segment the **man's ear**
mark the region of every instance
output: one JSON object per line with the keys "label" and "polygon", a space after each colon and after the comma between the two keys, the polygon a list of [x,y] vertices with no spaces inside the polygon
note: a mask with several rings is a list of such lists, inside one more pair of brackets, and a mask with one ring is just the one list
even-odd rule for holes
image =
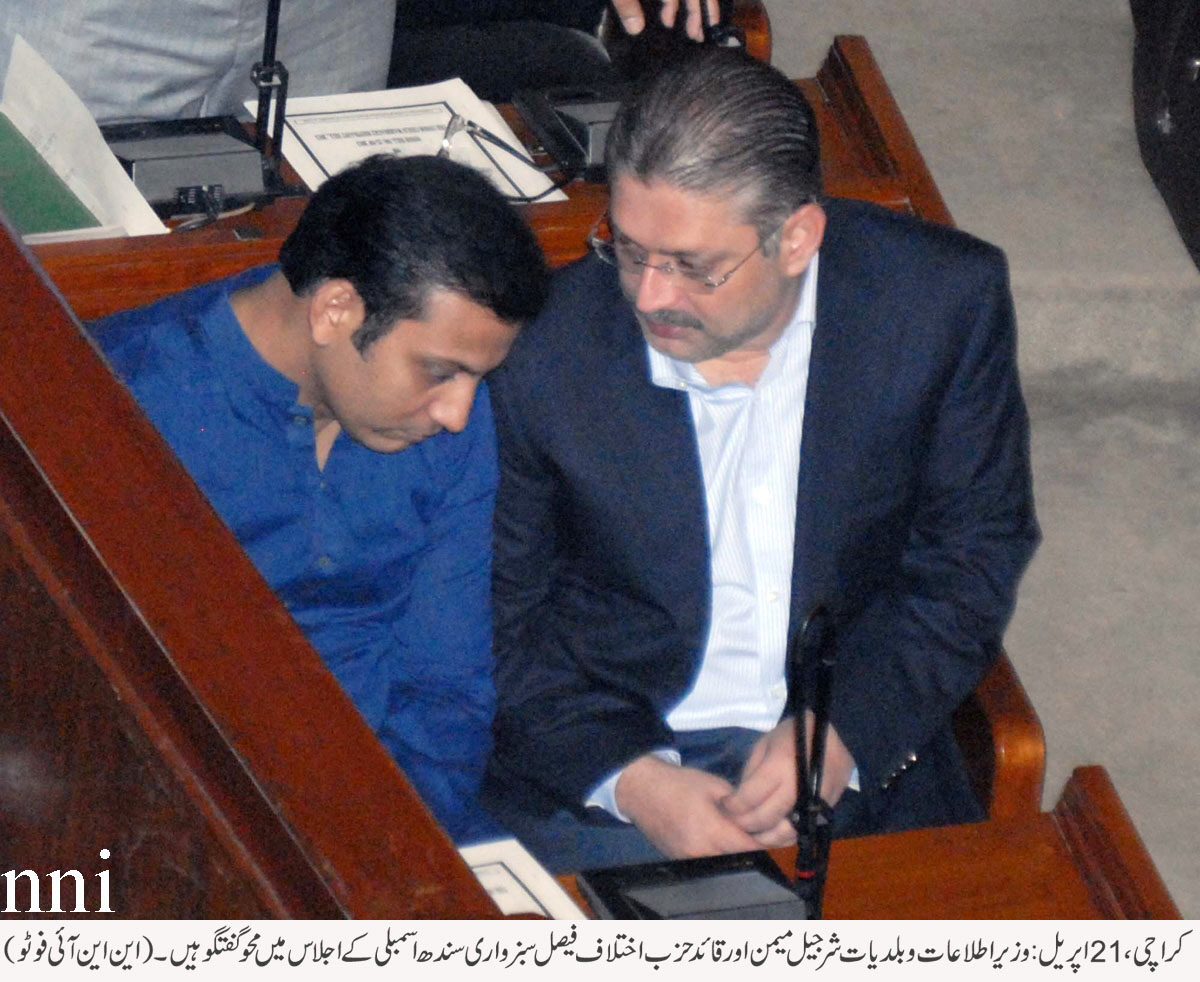
{"label": "man's ear", "polygon": [[326,346],[342,338],[349,338],[362,324],[365,318],[365,307],[359,293],[350,281],[338,277],[321,282],[312,292],[308,305],[309,323],[313,341],[319,346]]}
{"label": "man's ear", "polygon": [[826,214],[819,204],[807,203],[792,213],[781,226],[779,257],[782,272],[787,276],[798,276],[808,267],[822,240],[826,223]]}

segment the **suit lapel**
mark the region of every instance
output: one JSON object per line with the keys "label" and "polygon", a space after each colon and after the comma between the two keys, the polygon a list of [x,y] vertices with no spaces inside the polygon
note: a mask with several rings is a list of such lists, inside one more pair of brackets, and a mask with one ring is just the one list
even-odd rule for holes
{"label": "suit lapel", "polygon": [[615,351],[603,384],[610,387],[610,397],[597,404],[615,408],[600,424],[615,455],[636,454],[627,472],[638,474],[637,486],[627,485],[625,491],[632,527],[619,533],[635,542],[644,576],[684,632],[688,644],[700,645],[708,623],[711,591],[705,489],[687,393],[658,386],[651,382],[645,343],[631,313],[622,305],[614,330]]}
{"label": "suit lapel", "polygon": [[846,240],[839,202],[830,202],[828,230],[821,247],[816,316],[806,395],[797,492],[795,550],[793,559],[791,624],[795,630],[817,604],[837,604],[838,503],[845,500],[844,467],[845,431],[862,412],[857,402],[863,398],[856,381],[861,360],[869,355],[864,344],[873,332],[868,322],[867,305],[861,302],[859,258]]}

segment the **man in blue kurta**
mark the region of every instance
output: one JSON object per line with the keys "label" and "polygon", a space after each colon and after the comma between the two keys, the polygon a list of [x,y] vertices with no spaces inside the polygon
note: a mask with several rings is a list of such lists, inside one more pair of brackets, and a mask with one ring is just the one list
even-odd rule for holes
{"label": "man in blue kurta", "polygon": [[489,591],[491,515],[497,477],[492,416],[481,377],[504,357],[520,323],[537,312],[545,287],[541,254],[529,229],[482,177],[447,160],[376,158],[333,177],[320,188],[280,253],[280,266],[255,269],[92,324],[91,331],[108,358],[347,692],[452,837],[465,842],[497,831],[476,805],[477,788],[488,751],[493,703]]}

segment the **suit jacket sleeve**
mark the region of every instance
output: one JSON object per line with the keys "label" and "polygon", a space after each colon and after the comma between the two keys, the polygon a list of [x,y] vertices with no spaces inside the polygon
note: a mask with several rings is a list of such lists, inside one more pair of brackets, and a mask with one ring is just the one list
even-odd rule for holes
{"label": "suit jacket sleeve", "polygon": [[861,472],[870,487],[859,489],[856,509],[826,548],[843,562],[837,594],[847,600],[834,687],[834,724],[858,763],[862,791],[881,808],[888,789],[945,735],[950,714],[977,683],[996,653],[1014,604],[1016,586],[1039,538],[1032,505],[1027,416],[1017,380],[1015,323],[1006,267],[1000,252],[958,233],[947,232],[954,258],[935,251],[922,256],[928,275],[914,295],[884,314],[915,325],[892,351],[882,344],[893,382],[882,375],[878,386],[860,386],[889,394],[869,413],[876,422],[874,462]]}

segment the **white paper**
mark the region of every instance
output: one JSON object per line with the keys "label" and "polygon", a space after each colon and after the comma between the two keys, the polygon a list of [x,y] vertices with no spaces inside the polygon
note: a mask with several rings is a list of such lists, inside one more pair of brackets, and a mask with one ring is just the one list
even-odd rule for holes
{"label": "white paper", "polygon": [[533,914],[555,919],[588,919],[585,914],[558,883],[514,837],[463,847],[459,852],[504,915]]}
{"label": "white paper", "polygon": [[[485,173],[502,193],[511,196],[535,196],[547,190],[554,183],[534,165],[513,132],[493,106],[479,99],[460,78],[430,85],[332,96],[287,99],[282,154],[311,190],[349,164],[379,152],[405,156],[438,153],[449,120],[455,112],[483,128],[523,154],[525,162],[465,129],[453,137],[450,148],[451,158]],[[566,196],[557,189],[538,199],[544,201],[565,200]],[[254,114],[258,103],[246,102],[247,108]]]}
{"label": "white paper", "polygon": [[107,146],[92,115],[67,84],[19,34],[14,39],[0,109],[103,226],[116,227],[114,234],[138,235],[164,233],[168,231]]}
{"label": "white paper", "polygon": [[78,229],[55,231],[51,232],[29,233],[22,236],[23,241],[30,246],[35,246],[58,243],[122,237],[128,234],[122,226],[104,225]]}

